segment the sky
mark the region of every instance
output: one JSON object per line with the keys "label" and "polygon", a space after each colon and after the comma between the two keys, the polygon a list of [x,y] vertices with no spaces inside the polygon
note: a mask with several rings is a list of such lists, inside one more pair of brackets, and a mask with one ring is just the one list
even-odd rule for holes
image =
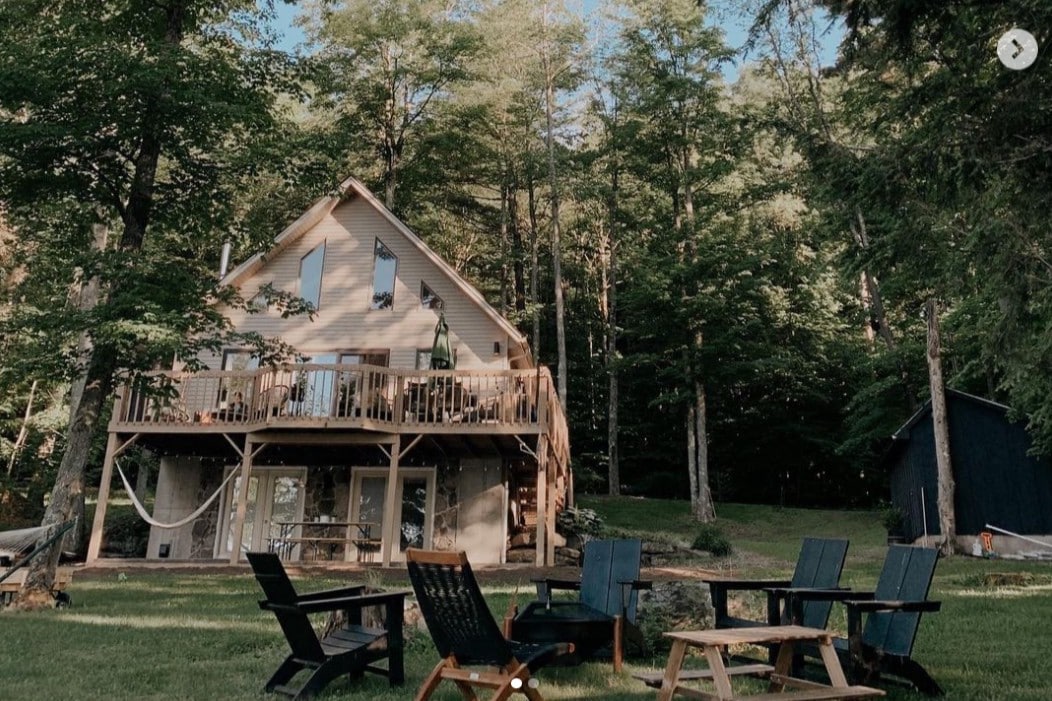
{"label": "sky", "polygon": [[[290,4],[276,3],[277,18],[275,22],[275,27],[282,37],[279,43],[280,48],[290,51],[295,49],[304,42],[305,36],[302,30],[294,25],[294,20],[301,10],[300,3]],[[729,12],[711,12],[708,23],[720,26],[724,30],[726,42],[732,47],[738,49],[745,43],[750,19],[739,14],[735,17]],[[836,61],[836,49],[845,32],[843,24],[838,22],[820,37],[820,61],[823,66],[830,66]],[[741,59],[733,65],[727,65],[723,71],[724,79],[728,82],[734,82],[741,67]],[[582,0],[581,4],[583,13],[594,13],[600,4],[599,0]],[[823,30],[827,27],[828,21],[824,20],[819,24]],[[720,14],[719,20],[714,18]]]}

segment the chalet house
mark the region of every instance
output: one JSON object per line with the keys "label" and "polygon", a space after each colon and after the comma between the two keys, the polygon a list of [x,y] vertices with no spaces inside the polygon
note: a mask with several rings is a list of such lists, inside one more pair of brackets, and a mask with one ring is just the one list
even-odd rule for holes
{"label": "chalet house", "polygon": [[[282,339],[297,350],[296,363],[264,364],[244,347],[201,358],[210,370],[184,373],[179,366],[145,380],[166,389],[163,395],[126,385],[115,399],[87,562],[100,558],[114,464],[130,444],[142,445],[161,455],[147,557],[237,562],[245,551],[271,549],[289,559],[398,562],[408,547],[466,550],[473,563],[505,563],[512,545],[527,548],[529,562],[553,563],[555,514],[572,498],[566,421],[548,369],[536,365],[524,336],[354,178],[342,182],[337,195],[321,199],[278,236],[274,248],[233,268],[222,280],[256,304],[256,313],[227,310],[236,328]],[[313,302],[317,315],[282,318],[258,292],[267,284]]]}

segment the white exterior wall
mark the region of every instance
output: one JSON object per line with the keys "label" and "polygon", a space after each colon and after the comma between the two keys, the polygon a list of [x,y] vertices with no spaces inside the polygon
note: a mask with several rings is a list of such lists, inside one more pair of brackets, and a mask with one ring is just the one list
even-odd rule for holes
{"label": "white exterior wall", "polygon": [[[472,301],[465,296],[434,263],[363,199],[356,197],[340,205],[297,240],[279,252],[241,286],[241,295],[248,300],[268,281],[276,288],[299,295],[299,260],[323,242],[326,246],[319,311],[313,321],[304,316],[282,319],[276,311],[252,314],[239,310],[227,311],[233,325],[241,331],[256,331],[267,337],[280,337],[302,353],[334,351],[390,349],[390,367],[413,369],[418,349],[431,349],[438,312],[420,307],[420,285],[423,280],[444,301],[451,342],[457,354],[457,369],[507,369],[508,335]],[[398,257],[393,309],[372,311],[374,242],[378,238]],[[213,370],[221,368],[221,357],[202,357]],[[493,355],[493,342],[500,342],[501,355]]]}
{"label": "white exterior wall", "polygon": [[[153,518],[162,523],[173,523],[187,516],[199,507],[198,498],[202,466],[200,458],[184,456],[176,457],[161,457],[157,485]],[[161,543],[170,543],[169,559],[189,559],[191,555],[194,521],[176,529],[163,529],[151,526],[146,558],[158,558]]]}
{"label": "white exterior wall", "polygon": [[505,558],[505,545],[507,538],[507,490],[500,460],[472,459],[465,458],[460,461],[461,467],[457,480],[459,514],[457,522],[455,550],[465,550],[471,563],[486,564],[503,563]]}

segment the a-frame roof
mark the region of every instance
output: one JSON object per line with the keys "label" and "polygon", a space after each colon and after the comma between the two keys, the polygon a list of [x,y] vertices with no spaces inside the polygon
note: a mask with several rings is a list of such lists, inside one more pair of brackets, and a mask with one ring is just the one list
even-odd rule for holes
{"label": "a-frame roof", "polygon": [[[297,240],[328,215],[342,202],[356,196],[361,198],[372,207],[428,259],[472,302],[509,336],[509,359],[519,362],[528,367],[533,367],[532,355],[525,336],[509,321],[489,304],[478,290],[457,273],[450,265],[422,241],[414,232],[392,213],[356,178],[348,177],[339,186],[334,194],[321,198],[280,233],[269,251],[256,254],[233,269],[222,279],[221,284],[238,286],[266,265],[267,260]],[[510,352],[517,347],[517,355]]]}

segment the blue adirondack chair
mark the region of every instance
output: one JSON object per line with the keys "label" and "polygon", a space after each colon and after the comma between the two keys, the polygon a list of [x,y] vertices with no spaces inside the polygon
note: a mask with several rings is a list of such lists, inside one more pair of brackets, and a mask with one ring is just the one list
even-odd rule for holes
{"label": "blue adirondack chair", "polygon": [[[651,588],[651,582],[639,580],[642,546],[640,539],[591,540],[585,545],[581,580],[563,580],[548,578],[535,580],[538,598],[507,622],[506,631],[512,639],[537,643],[544,642],[569,641],[575,645],[571,663],[585,659],[611,644],[614,669],[620,671],[623,661],[625,637],[643,648],[643,636],[635,625],[638,590]],[[553,600],[552,593],[557,590],[579,590],[578,601]]]}
{"label": "blue adirondack chair", "polygon": [[922,613],[940,611],[940,602],[927,600],[938,556],[935,549],[895,544],[888,549],[874,592],[797,591],[789,595],[788,604],[793,622],[803,621],[803,606],[816,601],[842,601],[847,608],[848,638],[834,640],[836,648],[853,683],[870,685],[876,683],[883,674],[904,679],[926,695],[935,696],[944,694],[940,686],[921,665],[912,659],[912,652]]}

